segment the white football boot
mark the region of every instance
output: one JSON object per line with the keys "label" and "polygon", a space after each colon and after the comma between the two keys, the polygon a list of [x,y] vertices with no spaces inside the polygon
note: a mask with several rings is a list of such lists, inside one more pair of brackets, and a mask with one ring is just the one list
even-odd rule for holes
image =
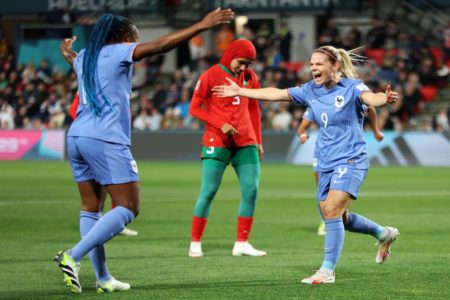
{"label": "white football boot", "polygon": [[380,247],[379,248],[377,252],[375,260],[377,264],[380,264],[386,261],[390,254],[390,250],[392,245],[397,239],[400,234],[397,228],[391,227],[385,227],[387,231],[387,233],[375,244]]}
{"label": "white football boot", "polygon": [[268,254],[264,251],[258,250],[253,247],[248,241],[242,242],[240,242],[236,241],[233,248],[232,253],[233,256],[256,256],[254,257],[261,256],[265,256]]}

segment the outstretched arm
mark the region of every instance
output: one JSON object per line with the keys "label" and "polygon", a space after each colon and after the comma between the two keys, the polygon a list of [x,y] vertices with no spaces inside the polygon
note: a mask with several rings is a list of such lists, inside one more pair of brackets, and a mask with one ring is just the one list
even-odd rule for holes
{"label": "outstretched arm", "polygon": [[375,139],[379,142],[380,142],[384,139],[384,135],[383,134],[379,129],[377,114],[376,110],[374,107],[370,107],[369,105],[367,112],[368,112],[368,116],[370,123],[370,125],[373,130]]}
{"label": "outstretched arm", "polygon": [[389,84],[386,89],[385,93],[378,92],[380,93],[365,92],[361,95],[361,99],[363,103],[369,106],[377,107],[382,106],[386,104],[390,104],[395,103],[398,99],[398,93],[396,92],[391,91],[391,87]]}
{"label": "outstretched arm", "polygon": [[212,28],[220,24],[226,23],[230,23],[234,16],[234,12],[230,9],[224,9],[218,8],[207,15],[199,22],[191,26],[176,32],[164,36],[157,39],[156,40],[138,44],[133,53],[133,60],[137,61],[145,57],[170,51],[182,42],[191,38],[201,32]]}
{"label": "outstretched arm", "polygon": [[227,85],[213,86],[212,90],[216,96],[223,98],[224,97],[229,97],[242,96],[250,98],[268,101],[292,101],[287,91],[287,89],[269,88],[251,89],[239,87],[236,83],[229,78],[225,78],[231,85]]}
{"label": "outstretched arm", "polygon": [[73,62],[77,55],[77,54],[72,48],[73,43],[76,41],[76,36],[71,37],[73,38],[67,38],[62,41],[60,45],[60,51],[65,60],[71,65],[73,65]]}

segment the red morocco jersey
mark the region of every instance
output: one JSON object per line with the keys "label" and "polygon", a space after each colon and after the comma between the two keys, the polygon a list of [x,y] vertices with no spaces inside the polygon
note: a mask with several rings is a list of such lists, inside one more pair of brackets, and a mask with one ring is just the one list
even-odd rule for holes
{"label": "red morocco jersey", "polygon": [[[211,90],[214,86],[228,84],[225,78],[229,78],[242,87],[251,88],[259,88],[260,85],[255,73],[249,69],[242,72],[238,77],[234,77],[230,71],[220,64],[213,66],[205,72],[201,76],[197,83],[190,106],[190,114],[205,123],[205,130],[202,142],[205,147],[240,147],[261,144],[262,142],[259,104],[258,100],[240,96],[234,97],[220,98],[214,95]],[[229,136],[223,133],[221,129],[224,124],[229,124],[238,130],[239,134]]]}

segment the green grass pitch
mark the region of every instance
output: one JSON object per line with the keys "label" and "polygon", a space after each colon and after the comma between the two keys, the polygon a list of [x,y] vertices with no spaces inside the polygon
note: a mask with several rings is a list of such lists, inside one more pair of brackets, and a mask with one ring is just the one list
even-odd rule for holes
{"label": "green grass pitch", "polygon": [[109,268],[114,277],[132,284],[132,291],[108,295],[95,295],[95,277],[88,259],[83,260],[80,278],[83,288],[82,296],[72,296],[63,284],[62,274],[51,260],[57,251],[71,247],[79,239],[78,222],[80,203],[78,193],[67,162],[0,162],[0,299],[147,299],[394,299],[450,299],[450,168],[390,168],[372,167],[361,191],[360,199],[353,203],[352,210],[383,224],[399,227],[401,235],[389,260],[383,265],[375,265],[375,240],[369,236],[347,233],[343,253],[336,271],[335,285],[313,286],[300,285],[300,280],[310,275],[320,266],[323,255],[323,238],[315,235],[319,219],[314,198],[314,184],[311,168],[277,164],[263,164],[256,217],[251,238],[252,245],[268,252],[267,258],[231,257],[240,194],[236,177],[232,168],[228,168],[215,200],[203,240],[204,259],[187,258],[192,211],[199,190],[201,170],[200,163],[160,162],[139,162],[141,182],[141,215],[128,227],[140,231],[137,237],[116,237],[106,245]]}

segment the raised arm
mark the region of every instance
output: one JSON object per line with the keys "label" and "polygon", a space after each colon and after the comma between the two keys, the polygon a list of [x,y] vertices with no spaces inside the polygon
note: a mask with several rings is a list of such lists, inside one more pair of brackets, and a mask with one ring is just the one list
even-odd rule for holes
{"label": "raised arm", "polygon": [[374,136],[377,141],[380,142],[384,139],[384,135],[383,134],[379,129],[378,119],[376,109],[373,107],[371,107],[369,106],[367,111],[369,120],[370,121],[370,125],[374,133]]}
{"label": "raised arm", "polygon": [[244,88],[239,87],[235,82],[228,78],[224,78],[229,82],[229,85],[225,85],[213,86],[212,91],[219,97],[227,97],[242,96],[261,100],[270,101],[292,101],[288,93],[287,89],[269,88],[252,89]]}
{"label": "raised arm", "polygon": [[138,44],[133,53],[133,60],[136,61],[146,57],[170,51],[182,42],[191,38],[203,31],[207,30],[224,23],[230,23],[234,16],[232,9],[224,9],[218,8],[207,15],[199,22],[191,26],[176,32],[164,36],[152,41]]}
{"label": "raised arm", "polygon": [[72,48],[73,43],[76,41],[76,36],[71,37],[73,38],[67,38],[62,41],[60,45],[60,51],[65,60],[71,65],[73,65],[73,62],[77,54]]}
{"label": "raised arm", "polygon": [[392,86],[388,85],[385,93],[380,92],[378,93],[369,92],[365,92],[361,95],[361,99],[363,103],[369,106],[378,107],[382,106],[386,104],[390,104],[395,103],[398,99],[398,93],[396,92],[391,91],[391,87]]}

